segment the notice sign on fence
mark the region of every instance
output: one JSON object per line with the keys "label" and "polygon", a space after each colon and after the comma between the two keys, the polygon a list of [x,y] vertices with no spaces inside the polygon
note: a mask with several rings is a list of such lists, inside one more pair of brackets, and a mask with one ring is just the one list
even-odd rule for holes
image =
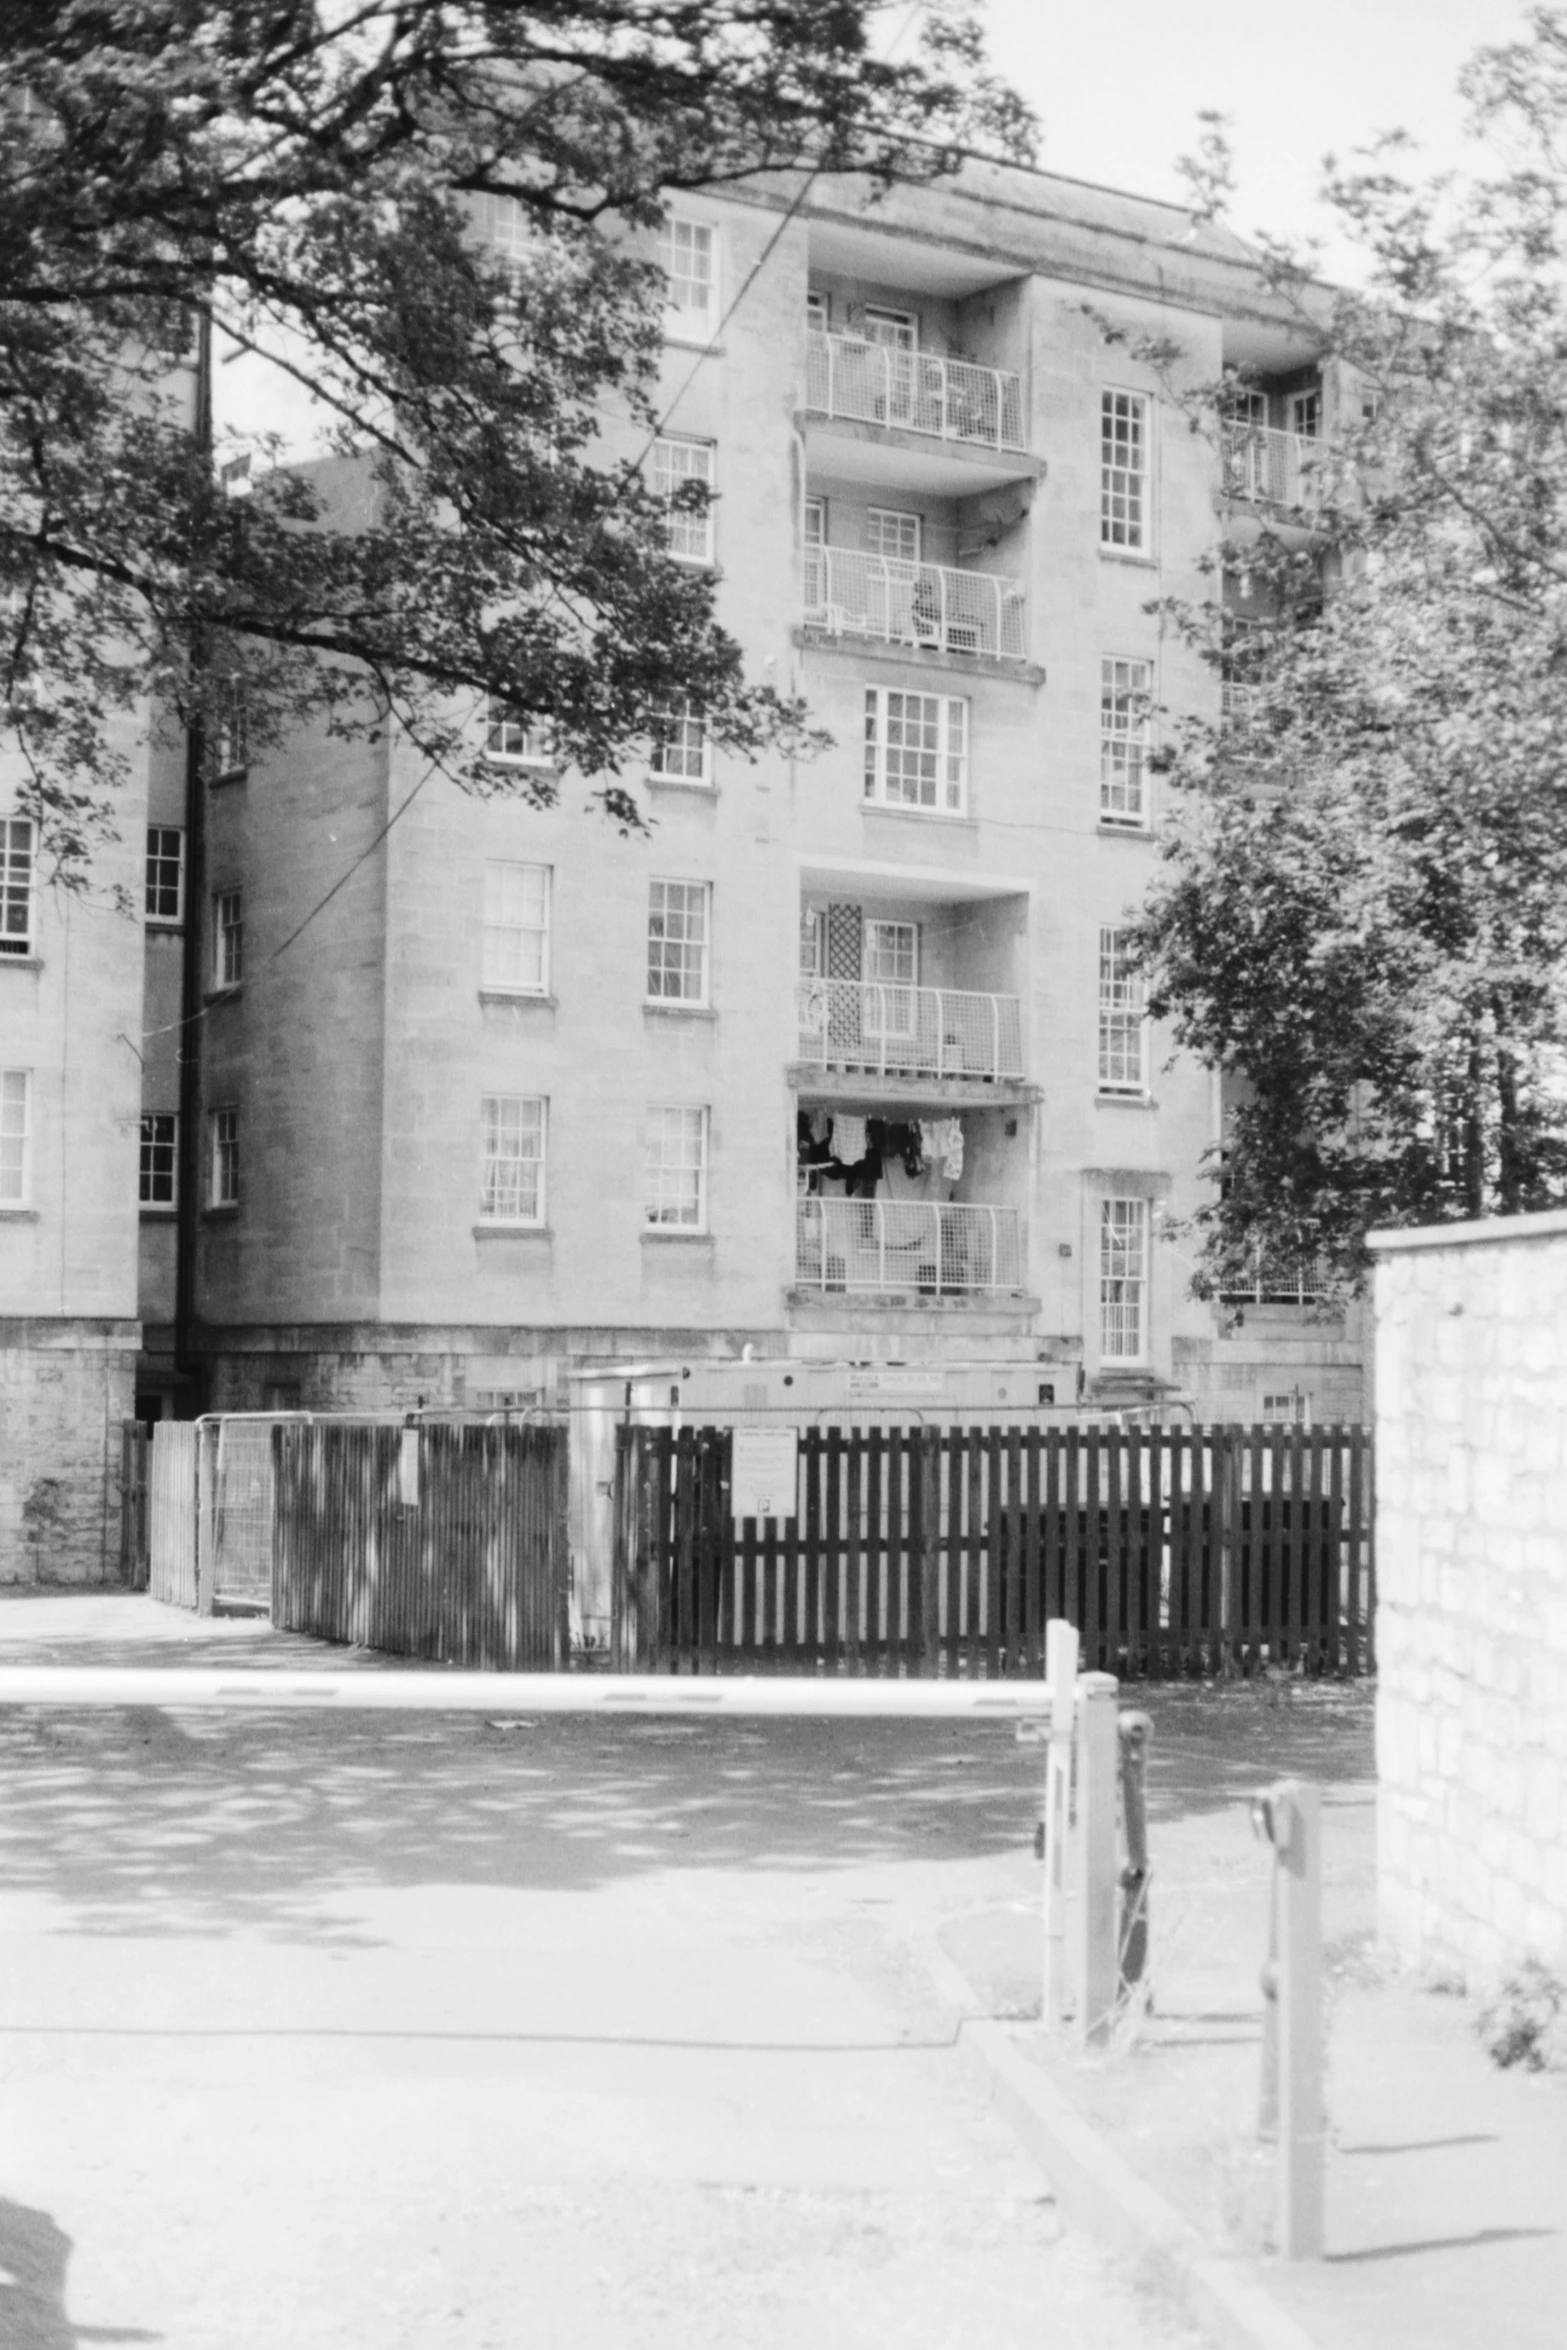
{"label": "notice sign on fence", "polygon": [[793,1519],[797,1509],[797,1430],[738,1426],[733,1432],[731,1483],[731,1514],[736,1521],[746,1518]]}

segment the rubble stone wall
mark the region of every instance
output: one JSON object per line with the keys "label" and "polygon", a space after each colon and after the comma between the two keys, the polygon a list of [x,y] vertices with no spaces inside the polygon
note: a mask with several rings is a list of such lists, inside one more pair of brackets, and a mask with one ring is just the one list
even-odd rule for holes
{"label": "rubble stone wall", "polygon": [[1402,1958],[1425,1968],[1453,1968],[1483,1986],[1526,1957],[1567,1964],[1567,1213],[1554,1213],[1375,1237],[1379,1886],[1382,1933]]}

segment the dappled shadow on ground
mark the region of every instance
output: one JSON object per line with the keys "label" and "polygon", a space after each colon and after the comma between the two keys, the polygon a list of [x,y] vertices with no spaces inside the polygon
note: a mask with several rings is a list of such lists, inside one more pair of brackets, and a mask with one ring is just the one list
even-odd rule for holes
{"label": "dappled shadow on ground", "polygon": [[1122,1706],[1146,1711],[1153,1722],[1149,1750],[1150,1819],[1191,1817],[1245,1800],[1278,1777],[1302,1777],[1331,1790],[1374,1780],[1374,1684],[1370,1682],[1288,1680],[1281,1683],[1251,1680],[1227,1684],[1124,1684]]}
{"label": "dappled shadow on ground", "polygon": [[1008,1728],[831,1722],[705,1723],[411,1717],[181,1714],[129,1709],[0,1716],[0,1764],[6,1788],[0,1824],[0,1869],[11,1892],[41,1890],[69,1905],[77,1930],[143,1934],[221,1932],[241,1923],[280,1937],[355,1943],[361,1935],[340,1913],[355,1888],[438,1884],[581,1890],[652,1869],[746,1865],[827,1870],[883,1859],[951,1860],[1024,1849],[1032,1835],[1040,1750],[1018,1747]]}
{"label": "dappled shadow on ground", "polygon": [[[67,1712],[0,1708],[0,1869],[11,1892],[40,1891],[66,1904],[77,1931],[185,1935],[246,1926],[273,1937],[354,1946],[368,1937],[351,1919],[355,1890],[446,1885],[582,1890],[651,1870],[742,1866],[824,1871],[885,1860],[942,1862],[1026,1852],[1038,1813],[1045,1752],[1000,1724],[827,1721],[682,1721],[436,1716],[171,1713],[150,1709]],[[1372,1773],[1369,1685],[1127,1685],[1122,1700],[1151,1714],[1149,1808],[1153,1824],[1224,1808],[1286,1773],[1342,1784]],[[160,1608],[134,1640],[58,1632],[27,1638],[28,1611],[4,1612],[6,1661],[364,1671],[403,1664],[252,1626],[207,1626]]]}

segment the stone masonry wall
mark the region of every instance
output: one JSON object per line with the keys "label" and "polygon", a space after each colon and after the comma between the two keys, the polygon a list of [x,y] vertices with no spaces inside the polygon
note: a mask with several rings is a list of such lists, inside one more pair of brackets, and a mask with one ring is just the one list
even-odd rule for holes
{"label": "stone masonry wall", "polygon": [[1376,1444],[1377,1448],[1379,1884],[1383,1934],[1403,1958],[1422,1967],[1455,1967],[1482,1986],[1526,1956],[1567,1964],[1567,1213],[1556,1212],[1499,1222],[1376,1236]]}
{"label": "stone masonry wall", "polygon": [[138,1328],[135,1323],[39,1320],[0,1319],[0,1585],[101,1585],[119,1580],[121,1425],[132,1411]]}

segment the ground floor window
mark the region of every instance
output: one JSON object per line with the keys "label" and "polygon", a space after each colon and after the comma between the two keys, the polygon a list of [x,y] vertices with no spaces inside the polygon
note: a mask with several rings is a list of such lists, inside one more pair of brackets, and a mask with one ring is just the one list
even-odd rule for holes
{"label": "ground floor window", "polygon": [[1100,1201],[1100,1242],[1101,1360],[1106,1364],[1137,1364],[1147,1357],[1147,1274],[1148,1202],[1142,1198],[1110,1197]]}

